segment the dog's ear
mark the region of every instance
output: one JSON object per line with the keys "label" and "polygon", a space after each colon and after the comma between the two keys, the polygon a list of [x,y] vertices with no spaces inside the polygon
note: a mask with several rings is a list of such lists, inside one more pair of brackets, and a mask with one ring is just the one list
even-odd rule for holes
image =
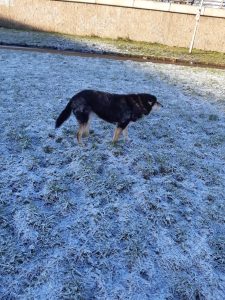
{"label": "dog's ear", "polygon": [[148,98],[147,100],[149,104],[153,104],[153,105],[157,102],[157,98],[153,95],[150,94],[149,93]]}

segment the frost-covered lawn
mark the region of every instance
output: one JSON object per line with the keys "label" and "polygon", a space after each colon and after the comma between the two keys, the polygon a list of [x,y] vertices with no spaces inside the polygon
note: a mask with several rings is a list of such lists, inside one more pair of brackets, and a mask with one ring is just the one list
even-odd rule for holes
{"label": "frost-covered lawn", "polygon": [[[225,168],[225,71],[200,69],[147,63],[126,62],[45,54],[6,51],[0,50],[0,162],[1,170],[0,185],[1,189],[0,206],[0,299],[121,299],[144,300],[195,299],[220,300],[225,299],[225,222],[224,218]],[[120,93],[139,92],[149,92],[157,95],[165,108],[132,125],[129,130],[130,142],[126,144],[122,141],[114,148],[111,143],[114,126],[93,118],[91,136],[85,140],[85,148],[78,146],[75,139],[76,124],[73,116],[58,132],[54,131],[54,121],[72,95],[85,87]]]}

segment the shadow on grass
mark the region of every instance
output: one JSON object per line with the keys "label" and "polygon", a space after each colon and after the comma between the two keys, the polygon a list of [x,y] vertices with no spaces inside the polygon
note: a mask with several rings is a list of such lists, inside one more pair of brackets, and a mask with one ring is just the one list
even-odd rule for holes
{"label": "shadow on grass", "polygon": [[57,50],[63,50],[80,52],[85,53],[110,54],[114,54],[115,52],[110,50],[110,47],[104,46],[102,41],[101,41],[95,37],[81,37],[77,36],[44,31],[40,27],[36,27],[13,20],[2,17],[0,17],[0,45],[30,47],[43,48]]}

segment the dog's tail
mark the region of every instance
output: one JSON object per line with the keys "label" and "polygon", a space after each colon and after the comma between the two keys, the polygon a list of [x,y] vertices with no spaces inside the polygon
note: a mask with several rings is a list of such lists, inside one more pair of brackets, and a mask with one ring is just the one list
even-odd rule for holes
{"label": "dog's tail", "polygon": [[61,113],[57,119],[55,124],[55,128],[59,128],[70,116],[72,111],[71,102],[70,100],[69,102],[65,108]]}

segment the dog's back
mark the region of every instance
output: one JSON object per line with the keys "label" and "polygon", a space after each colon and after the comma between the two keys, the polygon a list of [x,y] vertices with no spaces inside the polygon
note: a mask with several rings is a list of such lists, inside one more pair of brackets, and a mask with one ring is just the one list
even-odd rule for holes
{"label": "dog's back", "polygon": [[101,118],[108,122],[113,123],[117,123],[127,121],[135,121],[144,115],[147,115],[151,110],[157,100],[155,96],[147,94],[115,94],[104,92],[92,90],[85,90],[75,95],[72,99],[72,108],[75,115],[79,112],[83,111],[84,113],[88,113],[93,112]]}

